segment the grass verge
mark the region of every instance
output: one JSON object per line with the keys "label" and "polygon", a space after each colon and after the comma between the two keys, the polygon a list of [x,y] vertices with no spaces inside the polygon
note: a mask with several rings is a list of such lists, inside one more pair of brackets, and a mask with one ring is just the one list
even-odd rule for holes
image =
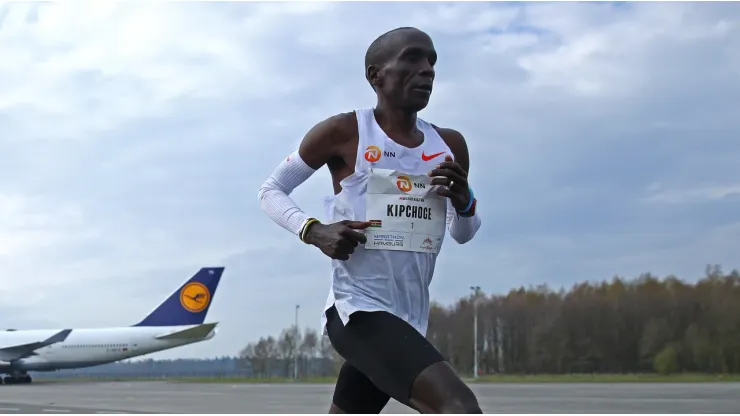
{"label": "grass verge", "polygon": [[469,382],[482,383],[637,383],[641,382],[654,383],[677,382],[689,382],[693,383],[702,382],[736,382],[740,381],[740,375],[716,374],[689,374],[657,375],[659,374],[574,374],[552,375],[545,374],[529,375],[488,375],[482,376],[475,380],[471,378],[465,380]]}

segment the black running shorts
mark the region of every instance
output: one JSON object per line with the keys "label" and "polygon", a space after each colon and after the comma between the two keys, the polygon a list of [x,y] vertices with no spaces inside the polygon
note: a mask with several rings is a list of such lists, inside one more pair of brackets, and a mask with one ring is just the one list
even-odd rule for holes
{"label": "black running shorts", "polygon": [[391,397],[412,408],[409,402],[412,386],[417,376],[430,365],[445,359],[430,342],[407,322],[388,312],[354,312],[346,326],[341,321],[334,306],[326,310],[328,335],[333,347],[346,360],[340,371],[333,398],[333,404],[346,413],[380,413]]}

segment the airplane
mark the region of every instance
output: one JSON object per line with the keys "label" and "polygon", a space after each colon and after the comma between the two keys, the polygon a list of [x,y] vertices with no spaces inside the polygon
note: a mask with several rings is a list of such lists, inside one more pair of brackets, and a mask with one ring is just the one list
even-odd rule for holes
{"label": "airplane", "polygon": [[0,379],[0,384],[24,384],[33,382],[27,371],[47,372],[68,369],[96,366],[211,339],[215,336],[217,323],[203,323],[208,312],[225,267],[206,267],[201,269],[139,323],[126,327],[49,330],[12,330],[0,331],[0,373],[9,375]]}

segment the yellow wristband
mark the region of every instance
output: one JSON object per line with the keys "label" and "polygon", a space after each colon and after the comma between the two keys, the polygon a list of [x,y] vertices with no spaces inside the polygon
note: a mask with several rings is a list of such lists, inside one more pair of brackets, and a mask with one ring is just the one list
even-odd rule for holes
{"label": "yellow wristband", "polygon": [[306,222],[303,226],[299,234],[299,239],[305,243],[306,243],[305,239],[306,233],[310,225],[314,223],[318,223],[319,221],[318,219],[314,218],[308,218]]}

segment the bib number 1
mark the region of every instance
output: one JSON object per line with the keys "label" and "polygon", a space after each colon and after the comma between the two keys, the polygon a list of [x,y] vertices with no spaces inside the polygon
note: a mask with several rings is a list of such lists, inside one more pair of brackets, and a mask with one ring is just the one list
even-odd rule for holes
{"label": "bib number 1", "polygon": [[392,170],[372,169],[369,179],[367,193],[366,217],[372,224],[365,231],[367,238],[365,249],[438,253],[445,230],[446,210],[446,200],[435,192],[430,183],[431,179],[428,175],[404,175]]}

